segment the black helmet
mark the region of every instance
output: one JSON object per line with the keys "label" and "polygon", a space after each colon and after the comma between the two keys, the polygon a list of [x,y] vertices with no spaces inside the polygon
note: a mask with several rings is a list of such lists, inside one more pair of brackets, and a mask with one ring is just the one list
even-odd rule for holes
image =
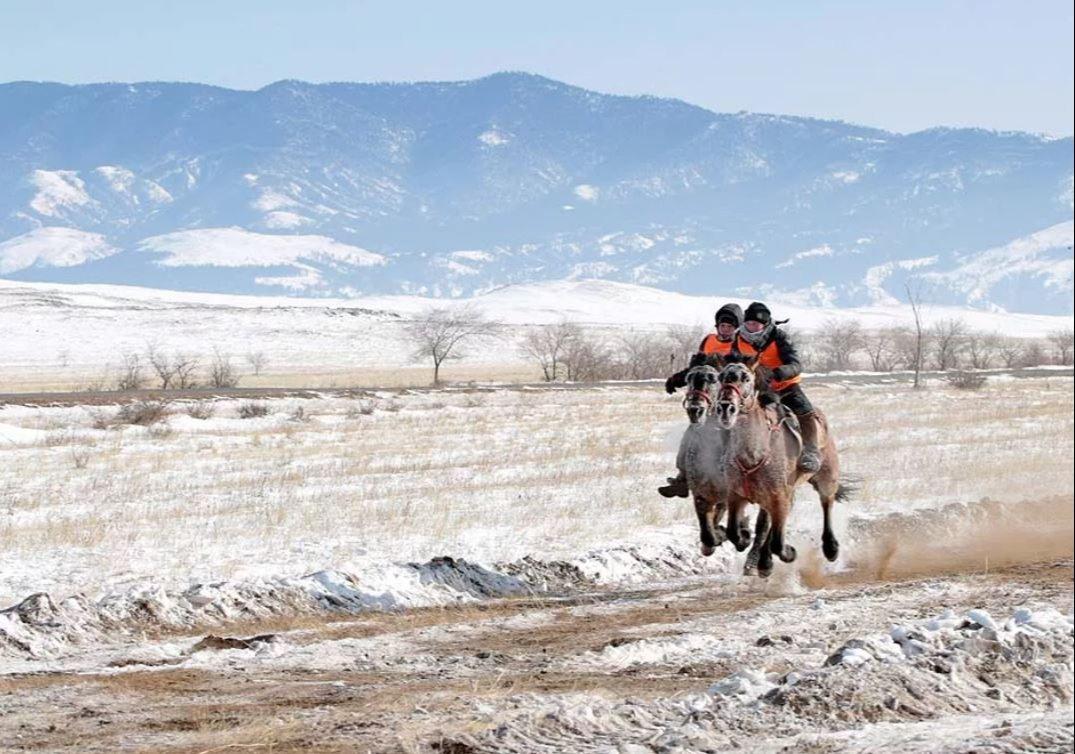
{"label": "black helmet", "polygon": [[740,326],[740,333],[744,340],[756,347],[763,346],[769,339],[774,326],[771,313],[768,307],[760,302],[752,302],[747,308],[742,322],[755,321],[764,325],[763,329],[757,332],[748,332],[745,327]]}
{"label": "black helmet", "polygon": [[727,303],[718,309],[715,315],[715,323],[718,327],[722,323],[729,323],[738,328],[741,324],[743,320],[743,311],[741,307],[734,303]]}

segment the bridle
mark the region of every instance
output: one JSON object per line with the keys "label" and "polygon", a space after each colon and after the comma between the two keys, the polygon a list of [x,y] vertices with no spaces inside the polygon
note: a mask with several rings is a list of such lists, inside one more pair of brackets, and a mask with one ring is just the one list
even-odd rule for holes
{"label": "bridle", "polygon": [[706,404],[705,415],[710,417],[715,409],[714,403],[707,390],[700,390],[696,388],[692,388],[687,391],[682,404],[686,411],[689,403],[694,399],[699,399]]}

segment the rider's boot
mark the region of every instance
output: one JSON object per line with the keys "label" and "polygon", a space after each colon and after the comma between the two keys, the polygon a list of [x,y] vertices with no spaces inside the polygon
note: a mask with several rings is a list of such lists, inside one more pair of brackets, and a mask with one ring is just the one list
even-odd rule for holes
{"label": "rider's boot", "polygon": [[667,478],[668,485],[658,487],[658,493],[667,498],[680,497],[686,498],[689,494],[689,488],[687,483],[685,471],[680,469],[677,476]]}
{"label": "rider's boot", "polygon": [[820,424],[815,412],[799,415],[803,445],[798,465],[801,470],[810,473],[817,473],[821,467],[821,458],[818,443]]}

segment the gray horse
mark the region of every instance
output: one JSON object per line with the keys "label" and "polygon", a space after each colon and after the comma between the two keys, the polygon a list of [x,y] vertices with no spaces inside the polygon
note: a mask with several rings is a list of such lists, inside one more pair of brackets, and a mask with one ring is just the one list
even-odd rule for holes
{"label": "gray horse", "polygon": [[[719,523],[726,513],[728,499],[726,477],[724,470],[726,441],[729,434],[728,430],[721,427],[715,415],[718,370],[708,364],[693,367],[686,375],[687,392],[683,404],[690,422],[682,438],[677,458],[677,467],[684,470],[699,522],[702,554],[709,557],[729,537],[728,530]],[[731,538],[740,552],[749,546],[751,538],[749,527],[744,520],[740,520]]]}

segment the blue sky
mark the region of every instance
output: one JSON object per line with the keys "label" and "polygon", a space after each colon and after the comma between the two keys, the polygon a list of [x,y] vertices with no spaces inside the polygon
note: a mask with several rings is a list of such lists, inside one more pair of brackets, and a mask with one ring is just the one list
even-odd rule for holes
{"label": "blue sky", "polygon": [[130,1],[4,0],[0,12],[0,80],[47,80],[69,82],[168,80],[198,81],[239,88],[256,88],[284,77],[314,81],[452,80],[473,78],[501,70],[524,70],[600,91],[677,97],[717,111],[747,110],[834,118],[906,132],[936,125],[973,125],[1070,135],[1073,131],[1073,14],[1071,0],[953,0],[886,2],[811,0],[648,3],[620,0],[516,2],[375,2],[243,0]]}

